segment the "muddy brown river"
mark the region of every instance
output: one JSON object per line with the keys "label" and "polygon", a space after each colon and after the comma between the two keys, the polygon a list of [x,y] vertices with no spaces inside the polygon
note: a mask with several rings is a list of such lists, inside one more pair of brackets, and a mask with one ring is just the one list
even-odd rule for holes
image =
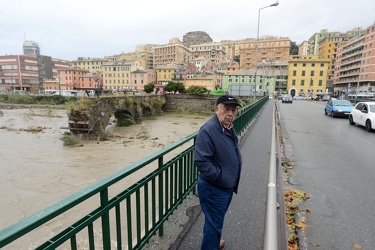
{"label": "muddy brown river", "polygon": [[84,141],[73,147],[63,145],[63,141],[60,139],[66,130],[59,128],[68,126],[66,109],[2,109],[0,111],[0,195],[1,199],[0,206],[0,230],[1,230],[46,207],[129,165],[162,148],[166,145],[173,143],[198,130],[201,125],[207,120],[208,116],[165,114],[152,120],[144,120],[142,124],[125,127],[115,127],[114,122],[105,129],[112,137],[106,141]]}

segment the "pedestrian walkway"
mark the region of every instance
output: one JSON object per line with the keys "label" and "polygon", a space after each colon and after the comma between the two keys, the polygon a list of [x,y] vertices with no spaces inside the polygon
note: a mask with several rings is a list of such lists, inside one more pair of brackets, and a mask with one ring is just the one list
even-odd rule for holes
{"label": "pedestrian walkway", "polygon": [[[270,161],[272,118],[274,101],[270,100],[257,117],[251,128],[242,142],[241,150],[243,161],[243,166],[238,194],[233,196],[233,199],[226,216],[222,238],[226,241],[224,250],[257,250],[263,248],[264,232],[267,192],[268,176]],[[189,221],[184,225],[184,229],[174,243],[169,249],[188,250],[199,250],[201,245],[204,217],[199,205],[188,209]]]}

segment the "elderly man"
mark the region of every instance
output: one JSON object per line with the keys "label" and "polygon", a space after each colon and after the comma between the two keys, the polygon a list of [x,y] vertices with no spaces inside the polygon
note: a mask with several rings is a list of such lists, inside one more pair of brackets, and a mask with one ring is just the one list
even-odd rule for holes
{"label": "elderly man", "polygon": [[231,202],[233,194],[237,192],[242,165],[242,160],[238,143],[238,138],[235,130],[233,124],[239,104],[238,100],[233,96],[225,95],[217,99],[215,110],[216,114],[201,127],[198,133],[196,141],[194,159],[196,165],[199,171],[198,186],[198,194],[202,210],[205,216],[205,220],[203,232],[203,237],[201,249],[204,250],[219,249],[223,248],[225,243],[221,238],[225,215]]}

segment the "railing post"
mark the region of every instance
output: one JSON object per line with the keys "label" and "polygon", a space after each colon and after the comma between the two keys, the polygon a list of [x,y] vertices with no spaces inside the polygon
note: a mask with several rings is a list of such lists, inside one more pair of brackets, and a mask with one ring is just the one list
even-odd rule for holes
{"label": "railing post", "polygon": [[[111,248],[110,237],[109,213],[107,211],[102,217],[102,224],[103,244],[103,249],[108,250],[112,249]],[[100,197],[101,207],[104,208],[108,203],[108,188],[106,188],[100,192]]]}
{"label": "railing post", "polygon": [[[159,188],[159,192],[158,190],[159,196],[159,219],[157,220],[161,221],[163,217],[164,206],[164,202],[163,187],[164,184],[163,172],[160,172],[159,177],[159,182],[158,180]],[[160,156],[158,159],[158,167],[160,170],[163,166],[163,156]],[[159,229],[159,236],[163,236],[164,234],[164,223],[162,223]]]}

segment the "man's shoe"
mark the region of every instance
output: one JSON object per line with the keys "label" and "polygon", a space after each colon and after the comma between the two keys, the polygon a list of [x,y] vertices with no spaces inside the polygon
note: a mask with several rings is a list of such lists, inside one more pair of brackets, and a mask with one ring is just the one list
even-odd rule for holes
{"label": "man's shoe", "polygon": [[220,242],[219,249],[220,249],[224,248],[225,245],[225,241],[221,239]]}

